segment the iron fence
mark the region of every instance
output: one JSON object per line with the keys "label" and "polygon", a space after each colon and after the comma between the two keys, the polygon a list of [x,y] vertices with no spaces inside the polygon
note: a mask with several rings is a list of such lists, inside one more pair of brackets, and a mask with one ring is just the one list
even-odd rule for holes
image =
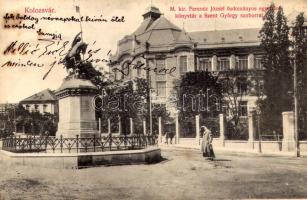
{"label": "iron fence", "polygon": [[[261,140],[264,141],[278,141],[278,142],[282,141],[283,137],[283,135],[277,134],[273,135],[261,135]],[[256,138],[256,140],[258,139],[260,138]]]}
{"label": "iron fence", "polygon": [[157,136],[153,135],[118,135],[114,136],[111,134],[107,135],[98,137],[94,135],[93,137],[79,137],[77,134],[75,138],[54,137],[34,136],[30,136],[25,138],[17,137],[8,137],[3,139],[2,149],[7,151],[14,152],[24,153],[31,152],[58,152],[62,153],[64,152],[68,153],[75,152],[93,152],[127,150],[145,149],[148,146],[156,145],[158,141]]}

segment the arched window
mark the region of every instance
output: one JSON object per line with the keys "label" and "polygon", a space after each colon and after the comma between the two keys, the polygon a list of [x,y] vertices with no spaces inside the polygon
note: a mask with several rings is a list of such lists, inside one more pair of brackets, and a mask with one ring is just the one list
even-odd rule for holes
{"label": "arched window", "polygon": [[128,62],[124,62],[121,67],[122,72],[121,75],[121,79],[123,79],[128,76],[130,75],[130,66]]}

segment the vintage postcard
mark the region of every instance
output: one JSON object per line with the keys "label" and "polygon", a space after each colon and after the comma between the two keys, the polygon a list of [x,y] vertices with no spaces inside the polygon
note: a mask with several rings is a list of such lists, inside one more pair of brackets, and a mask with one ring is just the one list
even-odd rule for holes
{"label": "vintage postcard", "polygon": [[77,0],[0,0],[0,200],[19,199],[213,199],[307,199],[307,14],[307,0]]}

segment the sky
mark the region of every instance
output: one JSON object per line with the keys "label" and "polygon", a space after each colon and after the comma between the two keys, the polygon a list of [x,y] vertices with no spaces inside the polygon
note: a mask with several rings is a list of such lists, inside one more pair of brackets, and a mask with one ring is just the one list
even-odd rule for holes
{"label": "sky", "polygon": [[[208,7],[209,11],[213,7],[229,6],[230,7],[236,6],[257,7],[267,6],[273,1],[269,0],[51,0],[9,0],[11,1],[0,0],[1,27],[0,32],[0,103],[15,103],[34,94],[47,88],[55,90],[60,86],[67,73],[62,64],[56,64],[45,80],[43,78],[53,62],[60,59],[59,54],[47,55],[41,55],[46,46],[51,41],[43,41],[38,39],[46,38],[50,40],[50,36],[38,36],[37,31],[40,29],[46,33],[60,34],[62,40],[56,40],[55,39],[54,50],[66,41],[72,41],[74,37],[80,30],[80,23],[72,22],[59,22],[42,20],[41,17],[72,17],[79,18],[79,13],[76,12],[75,5],[80,5],[80,16],[88,16],[92,18],[104,18],[108,22],[82,22],[81,26],[83,33],[83,41],[89,44],[88,49],[102,49],[92,57],[103,59],[108,59],[108,51],[113,55],[116,51],[117,41],[130,34],[136,30],[143,20],[142,14],[144,14],[146,8],[151,5],[158,7],[165,17],[180,28],[184,28],[187,32],[194,31],[251,28],[260,28],[262,24],[262,18],[238,18],[234,19],[230,18],[205,19],[203,18],[189,19],[175,18],[175,14],[203,14],[204,12],[189,11],[188,7]],[[294,0],[290,1],[282,0],[275,0],[274,4],[283,6],[286,15],[292,15],[299,12],[307,11],[307,0]],[[7,13],[16,15],[18,13],[24,15],[27,8],[43,9],[48,8],[54,9],[55,13],[26,13],[26,15],[39,19],[37,25],[34,21],[28,20],[14,20],[8,19],[6,22],[4,17]],[[40,50],[32,55],[21,55],[17,53],[4,53],[8,46],[15,41],[19,44],[27,44],[34,48],[39,43]],[[29,62],[41,64],[45,65],[41,67],[25,66],[27,67],[9,67],[4,64],[9,61],[21,63]],[[20,22],[31,26],[34,22],[34,29],[3,28],[5,24],[13,25]],[[124,22],[110,22],[113,16],[124,17]],[[222,13],[232,13],[240,14],[240,11],[234,12],[222,11],[224,12],[216,12],[218,15]],[[101,62],[94,65],[96,67],[105,67],[105,63]],[[188,11],[178,11],[178,7],[185,7]],[[176,11],[170,11],[171,6],[175,7]],[[251,13],[261,13],[258,10]],[[59,41],[59,46],[56,47],[57,41]],[[64,48],[70,48],[69,44]]]}

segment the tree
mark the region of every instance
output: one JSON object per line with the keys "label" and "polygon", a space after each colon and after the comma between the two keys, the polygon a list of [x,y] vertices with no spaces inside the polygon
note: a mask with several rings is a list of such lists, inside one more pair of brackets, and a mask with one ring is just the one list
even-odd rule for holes
{"label": "tree", "polygon": [[25,133],[36,135],[44,135],[48,134],[49,136],[53,136],[56,134],[57,128],[57,120],[58,122],[56,115],[48,113],[40,114],[42,113],[36,112],[30,112],[25,109],[24,108],[21,104],[19,104],[15,107],[9,108],[7,112],[7,117],[5,117],[6,129],[6,133],[7,131],[10,135],[13,131],[17,132],[21,132],[25,131]]}
{"label": "tree", "polygon": [[287,24],[287,20],[284,15],[282,7],[279,7],[277,13],[275,13],[275,5],[272,3],[263,18],[264,22],[262,29],[260,30],[261,46],[264,51],[264,67],[265,69],[263,78],[264,78],[263,91],[266,98],[257,102],[262,114],[262,128],[270,133],[274,131],[281,132],[282,120],[281,122],[282,112],[292,110],[292,97],[291,93],[293,92],[293,70],[290,64],[290,54],[289,49],[290,45],[289,34],[289,28]]}
{"label": "tree", "polygon": [[[136,79],[123,82],[119,84],[114,83],[109,85],[105,88],[106,95],[103,99],[103,117],[105,120],[109,118],[116,119],[121,118],[122,132],[125,134],[129,134],[130,132],[129,118],[133,118],[134,124],[134,133],[143,133],[142,129],[143,119],[145,119],[149,116],[148,103],[148,97],[149,85],[146,79],[140,78],[136,78]],[[166,108],[160,105],[152,104],[152,115],[156,118],[160,116],[163,117],[168,115]],[[149,125],[149,121],[147,118],[147,125]]]}
{"label": "tree", "polygon": [[197,114],[210,115],[216,115],[219,111],[220,102],[222,97],[222,85],[218,81],[218,77],[207,71],[199,71],[195,72],[188,72],[179,80],[175,83],[174,90],[178,98],[177,107],[179,111],[187,117],[194,116]]}
{"label": "tree", "polygon": [[300,13],[296,18],[293,29],[292,30],[292,36],[293,40],[292,44],[293,48],[293,52],[294,58],[296,62],[297,72],[297,88],[298,106],[299,110],[298,114],[299,118],[299,132],[301,132],[306,129],[307,124],[306,126],[307,120],[306,121],[307,104],[307,100],[306,102],[307,96],[306,88],[307,86],[307,65],[306,67],[307,59],[307,36],[306,27],[304,27],[304,23],[305,21],[304,17],[304,13]]}
{"label": "tree", "polygon": [[[191,137],[196,131],[192,131],[195,126],[195,115],[200,115],[202,121],[206,121],[204,120],[212,117],[216,118],[220,112],[221,103],[222,95],[222,85],[218,81],[218,77],[207,71],[198,71],[196,72],[187,72],[181,79],[176,81],[174,85],[173,96],[176,96],[176,106],[179,111],[179,120],[181,123],[181,130],[182,134]],[[208,122],[206,125],[210,126]]]}
{"label": "tree", "polygon": [[245,121],[241,119],[241,116],[245,116],[248,110],[243,110],[244,106],[247,109],[247,105],[243,105],[243,96],[247,94],[248,91],[251,87],[251,79],[254,75],[247,72],[248,71],[244,71],[233,69],[226,72],[220,72],[219,77],[219,82],[222,86],[223,101],[223,105],[227,108],[225,111],[228,117],[227,124],[227,137],[234,139],[242,139],[248,135],[247,130],[247,124],[245,119]]}
{"label": "tree", "polygon": [[107,85],[111,83],[109,81],[107,78],[108,73],[105,72],[103,73],[94,67],[90,62],[86,61],[84,61],[80,68],[79,74],[80,78],[87,79],[91,81],[98,89],[101,89]]}

